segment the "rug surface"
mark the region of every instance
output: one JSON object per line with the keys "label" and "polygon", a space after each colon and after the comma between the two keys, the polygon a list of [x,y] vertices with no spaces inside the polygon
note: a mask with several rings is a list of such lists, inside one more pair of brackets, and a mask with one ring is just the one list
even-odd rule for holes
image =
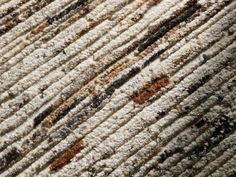
{"label": "rug surface", "polygon": [[191,177],[236,177],[236,8],[236,0],[0,0],[0,177],[11,177],[15,176],[26,177],[36,176],[75,177]]}

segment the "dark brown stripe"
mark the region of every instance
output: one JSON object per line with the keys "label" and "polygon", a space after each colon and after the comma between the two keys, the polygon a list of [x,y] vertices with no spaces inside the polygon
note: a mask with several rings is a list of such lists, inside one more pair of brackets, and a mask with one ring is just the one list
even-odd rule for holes
{"label": "dark brown stripe", "polygon": [[53,119],[53,124],[57,123],[60,119],[61,119],[67,114],[69,114],[67,113],[81,103],[81,101],[85,99],[87,97],[79,97],[81,98],[76,98],[72,104],[59,113],[55,119]]}
{"label": "dark brown stripe", "polygon": [[7,166],[12,162],[14,161],[21,155],[16,148],[13,148],[12,150],[7,153],[4,157],[0,159],[0,172]]}
{"label": "dark brown stripe", "polygon": [[87,0],[77,0],[77,2],[76,2],[70,6],[68,7],[64,10],[58,14],[48,19],[48,23],[51,24],[55,21],[56,21],[62,18],[66,15],[72,11],[77,9],[79,6],[84,5]]}
{"label": "dark brown stripe", "polygon": [[[160,153],[158,160],[161,164],[162,163],[167,159],[176,153],[182,153],[186,154],[185,157],[188,156],[190,156],[192,154],[192,150],[191,152],[187,152],[183,151],[183,146],[176,146],[178,147],[173,147],[173,150],[164,151],[164,153]],[[213,106],[220,104],[220,100],[218,100],[217,103],[204,110],[201,114],[197,116],[197,118],[193,121],[188,123],[187,127],[195,124],[198,123],[198,118],[199,120],[202,116],[207,114]],[[143,164],[153,157],[153,155],[157,155],[161,150],[170,140],[167,140],[160,146],[152,150],[154,151],[150,154],[149,155],[150,158],[149,158],[142,163]],[[204,121],[204,125],[199,128],[197,132],[200,134],[201,134],[205,131],[210,127],[217,127],[215,123],[210,124],[208,121],[207,125],[205,122],[207,121]],[[178,117],[182,117],[188,115],[192,110],[193,109],[189,109],[188,112],[180,112],[178,113]],[[144,174],[146,174],[151,170],[156,168],[153,166],[149,166],[149,167],[144,173],[143,176],[145,176]],[[157,136],[159,135],[155,135],[154,137],[153,135],[153,139],[157,139]],[[159,119],[165,115],[164,113],[161,117],[158,117],[158,120]],[[182,130],[178,131],[180,132],[176,132],[176,134],[179,134]],[[211,94],[206,97],[210,98],[209,97],[214,94]],[[233,132],[231,130],[230,133],[228,132],[227,136],[231,133]],[[181,136],[180,136],[177,138],[181,140]],[[230,123],[232,123],[233,120],[230,120]],[[203,98],[202,102],[204,100]],[[162,127],[165,128],[165,127],[166,126]],[[201,104],[200,102],[199,105]],[[235,120],[234,122],[236,123]],[[192,127],[195,128],[197,127]],[[232,124],[231,126],[233,126]]]}
{"label": "dark brown stripe", "polygon": [[[162,163],[167,159],[177,153],[182,153],[187,154],[184,156],[188,156],[189,159],[195,162],[199,160],[199,159],[207,154],[211,149],[215,147],[224,139],[235,130],[236,126],[236,122],[231,118],[228,117],[224,115],[220,115],[220,117],[216,119],[215,123],[210,123],[202,119],[196,123],[195,124],[199,130],[201,132],[207,129],[212,128],[215,130],[212,132],[212,136],[199,146],[193,151],[189,152],[188,153],[184,152],[183,147],[179,146],[175,146],[171,149],[164,150],[164,152],[159,155],[160,157],[159,162]],[[185,168],[191,169],[192,165],[192,163],[190,163],[188,167]],[[198,172],[196,171],[198,170],[194,169],[194,173]],[[181,136],[177,138],[181,140]],[[199,128],[199,123],[201,124]]]}
{"label": "dark brown stripe", "polygon": [[[93,108],[97,108],[103,101],[104,100],[111,95],[114,91],[114,85],[112,86],[111,84],[111,87],[106,90],[107,93],[100,94],[93,99],[92,103],[90,103],[90,107]],[[133,42],[130,46],[129,46],[122,51],[123,52],[118,52],[115,54],[114,55],[115,58],[119,59],[123,57],[131,52],[137,48],[140,43],[143,39]],[[125,79],[123,78],[120,80],[116,82],[116,85],[119,81],[120,82],[120,86],[126,81],[138,73],[141,70],[136,68],[137,69],[132,69],[128,75],[123,77],[128,77]],[[109,64],[106,67],[105,65],[103,70],[105,70],[111,66],[118,61],[116,60],[115,60]],[[136,74],[131,74],[134,73]],[[49,119],[51,119],[50,117]],[[123,79],[123,82],[122,80]]]}
{"label": "dark brown stripe", "polygon": [[33,5],[32,7],[28,8],[20,14],[17,14],[17,16],[7,20],[5,24],[4,25],[0,27],[0,36],[7,32],[14,27],[19,23],[24,21],[36,12],[43,8],[45,6],[52,2],[54,0],[43,0],[45,1],[40,1]]}
{"label": "dark brown stripe", "polygon": [[10,14],[13,18],[15,13],[12,11],[14,11],[18,8],[30,0],[22,0],[17,6],[13,7],[11,7],[4,12],[2,13],[0,13],[0,18],[2,18],[8,14],[10,13],[12,14]]}
{"label": "dark brown stripe", "polygon": [[212,75],[209,75],[207,74],[205,75],[200,79],[198,83],[195,84],[190,86],[187,90],[188,93],[191,94],[196,91],[196,90],[207,82],[212,78]]}
{"label": "dark brown stripe", "polygon": [[[100,99],[95,97],[95,99],[93,99],[93,101],[87,104],[83,110],[76,115],[74,119],[71,119],[66,122],[58,131],[53,133],[48,136],[50,136],[48,140],[49,144],[51,144],[50,148],[51,147],[55,145],[55,144],[65,138],[65,137],[71,132],[67,130],[72,130],[76,128],[78,125],[79,124],[85,121],[87,116],[88,117],[91,116],[94,112],[98,110],[94,109],[91,110],[91,104],[97,104],[93,102]],[[107,91],[104,93],[111,94],[114,92],[115,88],[119,87],[125,80],[123,76],[123,81],[121,81],[122,79],[110,85],[111,88],[108,87]],[[129,77],[133,77],[134,74],[140,70],[136,68],[133,68],[125,77],[127,80]],[[41,134],[38,136],[36,136],[40,139],[44,138],[46,134]],[[38,140],[34,143],[37,144]],[[51,141],[51,139],[54,139],[54,141]],[[100,102],[98,106],[101,104]],[[47,122],[46,124],[48,125]]]}
{"label": "dark brown stripe", "polygon": [[[143,43],[139,46],[138,51],[141,52],[145,50],[145,49],[156,41],[160,38],[162,37],[169,31],[180,23],[186,20],[198,10],[201,6],[202,5],[197,4],[197,2],[196,0],[194,1],[190,1],[192,2],[187,5],[189,5],[187,9],[182,13],[176,17],[173,17],[162,24],[160,24],[162,25],[154,28],[159,30],[156,32]],[[178,13],[180,12],[175,12]]]}
{"label": "dark brown stripe", "polygon": [[[167,47],[167,48],[159,50],[159,51],[154,54],[143,63],[143,68],[147,66],[152,62],[159,56],[161,55],[171,47]],[[172,46],[174,45],[173,43]]]}
{"label": "dark brown stripe", "polygon": [[[48,42],[51,39],[62,31],[75,22],[75,21],[89,13],[92,9],[91,7],[90,9],[88,2],[87,4],[83,4],[83,6],[78,6],[82,8],[80,9],[75,9],[76,12],[70,13],[69,11],[69,14],[64,16],[59,19],[58,17],[57,20],[58,21],[62,22],[61,23],[53,29],[50,32],[50,36],[46,36],[41,38],[40,41],[42,41],[44,43]],[[47,21],[53,21],[49,19],[48,19]],[[63,23],[64,21],[66,24],[66,25]],[[54,19],[53,23],[55,21]],[[83,34],[78,34],[81,35]]]}
{"label": "dark brown stripe", "polygon": [[45,118],[53,111],[53,107],[51,104],[48,108],[39,114],[34,118],[33,126],[34,128],[41,123],[44,119]]}
{"label": "dark brown stripe", "polygon": [[[90,23],[90,25],[85,29],[78,34],[78,36],[81,36],[86,33],[92,28],[96,26],[102,21],[108,18],[111,15],[106,15],[104,16],[100,19],[96,21]],[[133,50],[138,46],[138,42],[137,41],[135,45],[133,44],[125,49],[123,52],[118,52],[120,53],[115,54],[117,58],[124,56],[127,52],[131,52]],[[58,49],[58,50],[54,56],[53,54],[53,57],[57,55],[58,53],[63,52],[63,48],[62,48]],[[107,67],[106,66],[104,70],[113,65],[115,63],[114,62],[110,63]],[[64,45],[67,45],[63,47],[65,47],[69,45],[75,41],[73,40],[71,41],[70,41],[66,44]],[[73,66],[75,66],[79,64],[77,61],[75,65],[74,63]],[[70,57],[70,58],[74,57],[76,54]],[[89,8],[87,5],[86,8],[87,9],[89,9]],[[86,10],[85,13],[85,15],[88,11]],[[39,28],[41,28],[40,25]],[[11,84],[10,86],[12,86]]]}
{"label": "dark brown stripe", "polygon": [[107,98],[111,96],[114,92],[114,91],[120,87],[125,83],[131,78],[137,74],[140,70],[140,68],[132,68],[129,72],[128,74],[124,75],[119,79],[115,81],[106,89],[104,93],[100,94],[100,95],[95,97],[92,102],[90,106],[90,107],[94,109],[95,108],[99,107],[102,102]]}
{"label": "dark brown stripe", "polygon": [[105,91],[106,94],[108,95],[112,95],[114,93],[115,89],[119,88],[120,87],[125,83],[131,78],[135,76],[136,74],[140,72],[140,68],[136,67],[132,68],[128,73],[129,74],[124,75],[119,79],[113,82]]}
{"label": "dark brown stripe", "polygon": [[212,139],[211,137],[210,143],[213,143],[208,145],[212,147],[216,145],[215,143],[219,144],[219,140],[217,140],[218,138],[222,140],[222,138],[227,136],[229,134],[233,132],[236,128],[236,120],[230,117],[223,114],[220,114],[216,121],[211,124],[212,127],[215,127],[215,129],[212,134]]}
{"label": "dark brown stripe", "polygon": [[92,109],[98,108],[101,104],[108,96],[107,94],[101,94],[93,98],[92,103],[91,102],[90,106]]}
{"label": "dark brown stripe", "polygon": [[[156,59],[166,51],[176,44],[178,42],[184,37],[189,34],[189,33],[185,35],[181,38],[180,38],[175,42],[171,44],[171,45],[164,49],[160,49],[157,53],[153,54],[149,59],[144,62],[143,67],[145,67],[155,60]],[[230,4],[230,2],[226,2],[224,3],[219,6],[218,6],[214,9],[214,13],[210,14],[204,21],[205,22],[209,19],[215,16],[215,14],[216,14],[222,10],[226,5]],[[174,65],[178,65],[182,62],[188,57],[186,56],[182,56],[181,58],[177,59],[174,61]],[[207,8],[211,6],[213,4],[209,3],[208,3],[207,7],[203,7],[199,9],[199,13],[198,14],[207,10]],[[153,48],[157,48],[159,46],[155,44],[155,46],[152,46],[151,49]],[[148,49],[143,53],[150,53],[149,49]],[[191,18],[195,17],[195,15],[192,15]],[[181,10],[178,10],[178,14],[180,11]],[[168,34],[167,37],[169,37]]]}
{"label": "dark brown stripe", "polygon": [[[134,50],[138,45],[138,41],[134,42],[134,43],[127,47],[123,50],[119,52],[114,53],[112,56],[112,54],[109,56],[113,58],[113,61],[110,63],[103,65],[103,61],[100,62],[100,64],[105,66],[103,66],[103,67],[101,71],[97,72],[97,74],[104,71],[110,67],[114,64],[120,59]],[[94,108],[100,105],[103,99],[104,101],[105,97],[106,99],[108,95],[103,95],[99,94],[99,96],[94,98],[92,103],[91,103]],[[55,119],[55,116],[49,116],[49,117],[47,121],[49,122],[44,124],[46,125],[52,125],[53,119]],[[72,93],[74,94],[67,98],[68,102],[70,102],[69,100],[73,98],[77,93]],[[93,79],[97,76],[95,72],[94,74],[90,79],[89,77],[89,81]],[[64,109],[64,107],[62,104],[62,106],[58,108],[58,110],[63,109]],[[130,75],[127,79],[134,75],[135,74],[127,74]],[[65,105],[67,104],[67,100],[66,102],[65,100],[63,104]],[[61,114],[56,112],[55,111],[55,115]],[[132,68],[131,73],[133,73],[135,69],[133,70]],[[107,92],[111,92],[111,90],[107,90]],[[58,103],[57,105],[53,105],[55,106],[59,106]],[[88,83],[84,83],[85,85]],[[135,72],[136,74],[138,73],[136,72]],[[125,81],[124,78],[123,80]],[[79,90],[78,92],[80,92]]]}
{"label": "dark brown stripe", "polygon": [[[91,22],[90,26],[85,29],[78,34],[80,36],[81,36],[87,32],[92,28],[96,26],[98,23],[99,25],[99,22],[105,19],[101,19],[97,21]],[[55,57],[58,53],[63,52],[63,49],[65,48],[62,47],[58,49],[52,57]],[[73,41],[69,41],[66,45],[68,45],[74,42],[74,39]],[[74,55],[69,58],[73,58],[76,54],[74,54]],[[10,84],[9,87],[10,87],[15,84]],[[77,60],[77,62],[75,66],[79,64]],[[36,28],[42,28],[39,26],[37,27]],[[45,89],[48,87],[44,88]],[[56,107],[55,104],[54,106]],[[105,16],[104,18],[106,18]],[[39,30],[41,29],[37,29]],[[56,35],[55,33],[54,35]],[[50,37],[52,37],[51,35]],[[9,114],[8,116],[10,116]]]}
{"label": "dark brown stripe", "polygon": [[188,158],[193,161],[191,163],[185,167],[189,169],[190,169],[192,175],[194,175],[202,168],[192,168],[193,165],[192,164],[196,162],[206,155],[209,152],[215,147],[219,145],[220,141],[221,142],[236,130],[236,124],[235,120],[224,115],[219,115],[215,122],[211,123],[205,121],[205,125],[206,123],[209,127],[210,128],[215,130],[212,133],[210,138],[208,139],[202,144],[194,149],[195,150],[187,154]]}

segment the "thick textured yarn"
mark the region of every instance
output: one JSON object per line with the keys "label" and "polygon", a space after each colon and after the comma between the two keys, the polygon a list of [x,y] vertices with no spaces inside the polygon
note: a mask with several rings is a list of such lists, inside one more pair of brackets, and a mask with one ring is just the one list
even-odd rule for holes
{"label": "thick textured yarn", "polygon": [[236,0],[0,0],[0,177],[29,177],[33,176],[46,177],[203,177],[236,177],[236,171]]}

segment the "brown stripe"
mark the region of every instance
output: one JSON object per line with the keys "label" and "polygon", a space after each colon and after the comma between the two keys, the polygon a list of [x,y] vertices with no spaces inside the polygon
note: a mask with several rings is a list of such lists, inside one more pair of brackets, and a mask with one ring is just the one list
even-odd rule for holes
{"label": "brown stripe", "polygon": [[70,148],[65,152],[51,164],[50,169],[51,171],[55,171],[61,168],[70,162],[71,159],[84,148],[86,147],[86,143],[82,140],[80,141]]}
{"label": "brown stripe", "polygon": [[24,21],[36,12],[38,11],[45,6],[52,2],[54,0],[43,0],[45,1],[40,1],[40,2],[35,4],[31,7],[28,8],[20,14],[15,17],[11,18],[12,19],[6,18],[5,22],[6,21],[4,25],[0,28],[0,35],[2,35],[7,32],[14,27],[19,23]]}
{"label": "brown stripe", "polygon": [[47,20],[44,21],[31,31],[31,33],[35,35],[36,34],[43,31],[49,24]]}
{"label": "brown stripe", "polygon": [[7,15],[7,14],[12,13],[11,16],[14,16],[14,12],[12,11],[14,11],[18,8],[30,0],[22,0],[17,6],[11,7],[4,12],[0,14],[0,18],[2,18]]}
{"label": "brown stripe", "polygon": [[156,79],[152,83],[147,85],[148,86],[145,86],[142,92],[137,94],[138,95],[133,98],[133,101],[138,104],[142,104],[152,96],[152,95],[163,87],[164,87],[170,83],[170,80],[168,76],[164,76],[164,77]]}

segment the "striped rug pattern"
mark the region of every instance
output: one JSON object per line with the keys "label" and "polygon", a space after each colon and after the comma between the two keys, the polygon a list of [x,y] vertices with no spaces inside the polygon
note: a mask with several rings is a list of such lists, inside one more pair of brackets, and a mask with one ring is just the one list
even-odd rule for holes
{"label": "striped rug pattern", "polygon": [[75,177],[191,177],[236,177],[236,8],[236,0],[0,0],[0,177],[11,177],[15,176],[26,177],[36,176]]}

